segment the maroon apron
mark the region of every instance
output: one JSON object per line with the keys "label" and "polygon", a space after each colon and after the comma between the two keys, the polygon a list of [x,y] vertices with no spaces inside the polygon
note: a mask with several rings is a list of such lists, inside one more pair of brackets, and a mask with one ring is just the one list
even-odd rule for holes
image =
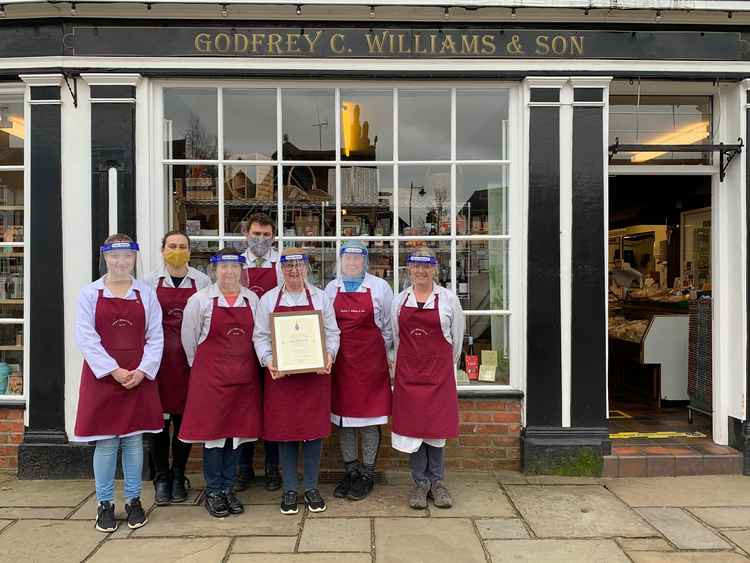
{"label": "maroon apron", "polygon": [[[271,377],[270,372],[266,369],[264,387],[264,439],[270,441],[302,441],[323,438],[330,435],[331,391],[331,379],[329,375],[323,375],[313,372],[291,375],[275,380]],[[280,306],[281,290],[275,304],[274,312],[289,312],[314,310],[310,293],[306,287],[307,305],[297,306]]]}
{"label": "maroon apron", "polygon": [[[126,389],[111,374],[97,379],[88,364],[84,361],[81,377],[75,431],[75,436],[120,436],[142,431],[162,429],[163,419],[157,383],[146,376],[134,389]],[[100,288],[95,311],[95,329],[100,337],[102,347],[117,363],[120,368],[127,370],[136,370],[142,360],[145,344],[146,316],[139,290],[134,290],[137,299],[105,298]]]}
{"label": "maroon apron", "polygon": [[254,326],[252,311],[246,298],[240,297],[246,301],[246,307],[219,307],[218,297],[214,297],[210,328],[206,339],[198,345],[191,371],[189,389],[179,438],[189,441],[207,441],[233,437],[258,438],[262,432],[260,377],[255,354],[251,339]]}
{"label": "maroon apron", "polygon": [[341,332],[339,349],[332,373],[332,412],[337,415],[349,417],[368,418],[387,416],[391,413],[391,397],[390,380],[387,356],[383,336],[374,319],[374,308],[370,288],[365,292],[343,292],[339,289],[334,301],[337,323]]}
{"label": "maroon apron", "polygon": [[271,262],[271,268],[255,267],[244,268],[242,272],[242,284],[255,293],[260,298],[267,292],[277,286],[277,280],[275,263]]}
{"label": "maroon apron", "polygon": [[196,291],[195,279],[190,278],[192,288],[172,288],[164,285],[164,278],[161,277],[155,291],[163,312],[164,349],[161,363],[156,381],[158,385],[162,407],[165,413],[178,414],[183,412],[187,395],[190,369],[181,341],[181,328],[184,309],[188,300]]}
{"label": "maroon apron", "polygon": [[402,436],[431,439],[457,438],[459,426],[458,400],[454,370],[452,345],[445,339],[441,328],[438,298],[435,294],[434,309],[407,307],[403,302],[398,319],[399,342],[396,360],[393,406],[392,431]]}

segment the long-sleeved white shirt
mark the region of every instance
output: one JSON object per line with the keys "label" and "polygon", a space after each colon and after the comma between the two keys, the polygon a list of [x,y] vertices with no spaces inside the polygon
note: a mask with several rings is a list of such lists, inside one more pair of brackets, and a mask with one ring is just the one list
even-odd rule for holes
{"label": "long-sleeved white shirt", "polygon": [[[101,344],[101,339],[95,328],[96,308],[99,290],[103,289],[103,298],[114,298],[104,283],[104,276],[82,288],[78,298],[75,334],[75,340],[85,359],[95,376],[100,379],[108,375],[120,366]],[[163,347],[162,311],[154,291],[149,285],[133,278],[131,287],[123,299],[136,300],[135,290],[139,291],[145,314],[145,345],[142,359],[138,368],[150,379],[155,379],[161,362]]]}
{"label": "long-sleeved white shirt", "polygon": [[[282,291],[281,306],[300,306],[307,305],[307,299],[305,290],[299,293],[289,293],[282,284],[269,291],[260,299],[255,320],[255,325],[253,341],[257,355],[262,366],[267,367],[272,361],[271,326],[270,315],[273,311],[280,292]],[[311,296],[313,308],[323,312],[326,348],[334,360],[338,351],[340,340],[340,332],[336,320],[332,302],[325,292],[311,285],[306,284]]]}
{"label": "long-sleeved white shirt", "polygon": [[[178,286],[179,289],[184,289],[192,287],[191,279],[195,281],[195,285],[197,290],[210,286],[211,282],[208,276],[202,272],[194,268],[189,266],[187,273]],[[174,288],[174,284],[172,278],[164,264],[144,277],[143,281],[155,289],[157,288],[161,278],[164,278],[163,287]]]}
{"label": "long-sleeved white shirt", "polygon": [[[213,310],[213,299],[218,297],[217,306],[222,307],[231,307],[219,289],[217,284],[212,284],[191,296],[183,312],[183,317],[181,329],[181,339],[189,365],[192,366],[197,348],[207,337],[210,329]],[[259,299],[255,293],[246,288],[242,287],[233,307],[246,307],[246,301],[242,298],[247,298],[256,323],[257,323],[256,311]],[[248,340],[247,346],[252,346],[252,340]]]}

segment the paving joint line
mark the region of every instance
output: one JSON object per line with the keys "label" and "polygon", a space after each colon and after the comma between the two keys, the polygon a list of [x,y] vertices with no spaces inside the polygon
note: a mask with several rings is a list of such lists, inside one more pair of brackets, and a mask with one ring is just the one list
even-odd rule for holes
{"label": "paving joint line", "polygon": [[[85,505],[92,496],[95,496],[96,492],[92,491],[61,520],[71,520],[73,515]],[[52,507],[43,507],[46,508],[54,508]]]}

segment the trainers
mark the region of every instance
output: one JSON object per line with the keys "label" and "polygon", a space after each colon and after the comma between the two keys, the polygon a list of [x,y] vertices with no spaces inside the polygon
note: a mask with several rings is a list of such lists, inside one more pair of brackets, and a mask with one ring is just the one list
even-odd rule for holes
{"label": "trainers", "polygon": [[116,531],[118,527],[118,524],[115,518],[115,509],[114,504],[108,501],[103,501],[99,503],[97,510],[97,517],[95,525],[96,530],[106,533],[110,533]]}
{"label": "trainers", "polygon": [[298,508],[297,491],[288,491],[283,494],[282,501],[280,507],[280,513],[287,515],[298,514]]}
{"label": "trainers", "polygon": [[427,497],[430,487],[428,483],[421,482],[417,482],[409,498],[409,506],[414,509],[423,509],[427,508]]}
{"label": "trainers", "polygon": [[443,484],[442,481],[437,481],[432,484],[428,496],[433,499],[435,506],[439,508],[451,508],[453,503],[452,497],[447,489]]}
{"label": "trainers", "polygon": [[304,496],[305,502],[310,512],[320,512],[325,511],[327,507],[325,502],[320,494],[319,490],[317,488],[306,491]]}
{"label": "trainers", "polygon": [[138,497],[131,499],[129,503],[126,503],[125,508],[127,515],[127,521],[129,529],[136,529],[145,525],[148,521],[144,510]]}
{"label": "trainers", "polygon": [[229,513],[234,515],[240,514],[244,512],[244,507],[242,503],[236,495],[232,490],[224,494],[228,508]]}
{"label": "trainers", "polygon": [[268,491],[274,491],[279,490],[282,486],[282,479],[279,470],[278,466],[267,466],[265,476],[265,483],[264,488]]}
{"label": "trainers", "polygon": [[229,515],[229,508],[225,496],[220,493],[206,493],[204,503],[205,507],[211,516],[219,518],[225,517]]}
{"label": "trainers", "polygon": [[360,474],[355,470],[353,471],[347,471],[342,479],[335,488],[333,493],[335,498],[346,498],[353,484]]}
{"label": "trainers", "polygon": [[187,489],[190,489],[190,481],[185,475],[183,470],[179,470],[175,469],[173,479],[171,485],[171,502],[178,503],[186,501],[188,497]]}
{"label": "trainers", "polygon": [[169,474],[165,473],[162,473],[157,475],[154,481],[155,493],[154,501],[157,506],[162,506],[169,505],[172,499],[172,481]]}
{"label": "trainers", "polygon": [[254,470],[252,470],[247,474],[240,474],[237,478],[233,489],[237,492],[241,492],[249,488],[255,478]]}
{"label": "trainers", "polygon": [[364,473],[355,479],[350,488],[347,495],[347,498],[355,501],[362,500],[367,497],[374,487],[374,481],[373,476],[368,473]]}

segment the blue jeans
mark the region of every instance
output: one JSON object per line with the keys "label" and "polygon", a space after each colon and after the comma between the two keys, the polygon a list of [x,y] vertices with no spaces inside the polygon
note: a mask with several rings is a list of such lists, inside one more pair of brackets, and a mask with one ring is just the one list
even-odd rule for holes
{"label": "blue jeans", "polygon": [[233,488],[236,476],[238,455],[238,450],[233,449],[233,440],[229,437],[223,447],[209,448],[203,447],[203,468],[206,485],[206,493],[212,493],[229,492]]}
{"label": "blue jeans", "polygon": [[94,452],[93,461],[96,489],[96,497],[99,502],[114,500],[114,485],[118,447],[122,448],[122,467],[124,478],[124,495],[127,502],[141,495],[143,457],[142,434],[138,434],[127,437],[117,437],[97,441]]}
{"label": "blue jeans", "polygon": [[303,448],[303,465],[304,469],[303,478],[304,492],[317,488],[320,469],[322,439],[301,442],[296,441],[286,442],[279,442],[279,453],[284,492],[293,491],[298,491],[299,486],[297,468],[300,442]]}

